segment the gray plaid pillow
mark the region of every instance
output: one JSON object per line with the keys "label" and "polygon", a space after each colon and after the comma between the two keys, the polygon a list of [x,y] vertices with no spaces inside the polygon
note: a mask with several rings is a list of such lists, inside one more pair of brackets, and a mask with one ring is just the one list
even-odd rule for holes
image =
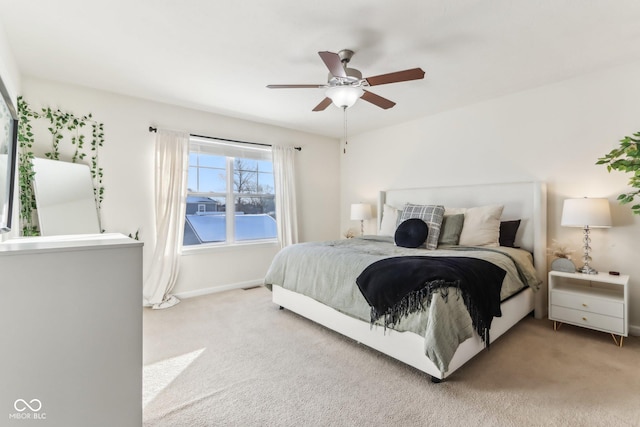
{"label": "gray plaid pillow", "polygon": [[432,250],[437,248],[440,231],[443,220],[445,209],[443,205],[416,205],[407,203],[398,217],[398,225],[408,219],[415,218],[421,219],[428,225],[428,234],[426,242],[426,248]]}

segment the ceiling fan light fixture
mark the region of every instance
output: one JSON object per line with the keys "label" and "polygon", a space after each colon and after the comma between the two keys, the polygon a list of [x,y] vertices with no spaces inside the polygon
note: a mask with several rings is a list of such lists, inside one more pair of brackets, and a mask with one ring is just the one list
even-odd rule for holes
{"label": "ceiling fan light fixture", "polygon": [[333,86],[328,88],[325,93],[327,97],[332,100],[333,104],[340,108],[348,108],[354,105],[357,100],[363,95],[364,91],[361,87],[357,86]]}

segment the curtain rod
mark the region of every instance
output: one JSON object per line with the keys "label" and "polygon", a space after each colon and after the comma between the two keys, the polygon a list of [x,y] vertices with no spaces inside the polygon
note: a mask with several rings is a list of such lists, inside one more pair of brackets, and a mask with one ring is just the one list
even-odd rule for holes
{"label": "curtain rod", "polygon": [[[248,144],[262,146],[272,147],[272,145],[270,144],[261,143],[245,141],[215,137],[201,135],[193,134],[188,134],[193,137],[197,137],[207,139],[213,139],[222,141],[240,143],[244,144]],[[158,131],[156,127],[149,126],[149,132],[154,133]],[[296,151],[301,151],[303,147],[294,147]]]}

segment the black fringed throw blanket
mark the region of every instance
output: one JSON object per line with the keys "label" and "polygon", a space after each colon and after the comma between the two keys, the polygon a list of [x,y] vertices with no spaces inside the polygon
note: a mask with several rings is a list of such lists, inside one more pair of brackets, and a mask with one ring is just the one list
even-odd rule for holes
{"label": "black fringed throw blanket", "polygon": [[382,259],[370,265],[359,275],[356,282],[364,297],[371,307],[371,324],[384,317],[384,327],[391,327],[408,314],[424,308],[423,300],[430,304],[432,292],[439,290],[445,300],[449,297],[447,288],[452,287],[457,289],[458,297],[461,295],[472,320],[475,329],[488,347],[490,342],[489,331],[493,317],[501,317],[500,294],[503,280],[506,274],[505,270],[485,260],[465,257],[440,257],[406,256]]}

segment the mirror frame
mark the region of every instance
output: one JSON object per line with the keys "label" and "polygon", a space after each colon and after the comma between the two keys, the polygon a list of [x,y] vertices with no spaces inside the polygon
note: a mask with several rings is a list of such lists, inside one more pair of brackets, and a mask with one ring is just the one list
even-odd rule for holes
{"label": "mirror frame", "polygon": [[[5,105],[0,104],[0,108],[5,107],[9,111],[11,118],[7,123],[9,127],[9,140],[0,142],[0,150],[2,147],[3,142],[7,144],[6,177],[1,177],[0,178],[0,184],[5,186],[5,199],[0,201],[0,233],[7,232],[11,230],[12,223],[16,173],[18,150],[18,118],[17,111],[11,100],[10,96],[6,87],[0,75],[0,89],[1,97],[0,101]],[[3,185],[2,178],[6,179]],[[5,123],[0,123],[1,127]]]}

